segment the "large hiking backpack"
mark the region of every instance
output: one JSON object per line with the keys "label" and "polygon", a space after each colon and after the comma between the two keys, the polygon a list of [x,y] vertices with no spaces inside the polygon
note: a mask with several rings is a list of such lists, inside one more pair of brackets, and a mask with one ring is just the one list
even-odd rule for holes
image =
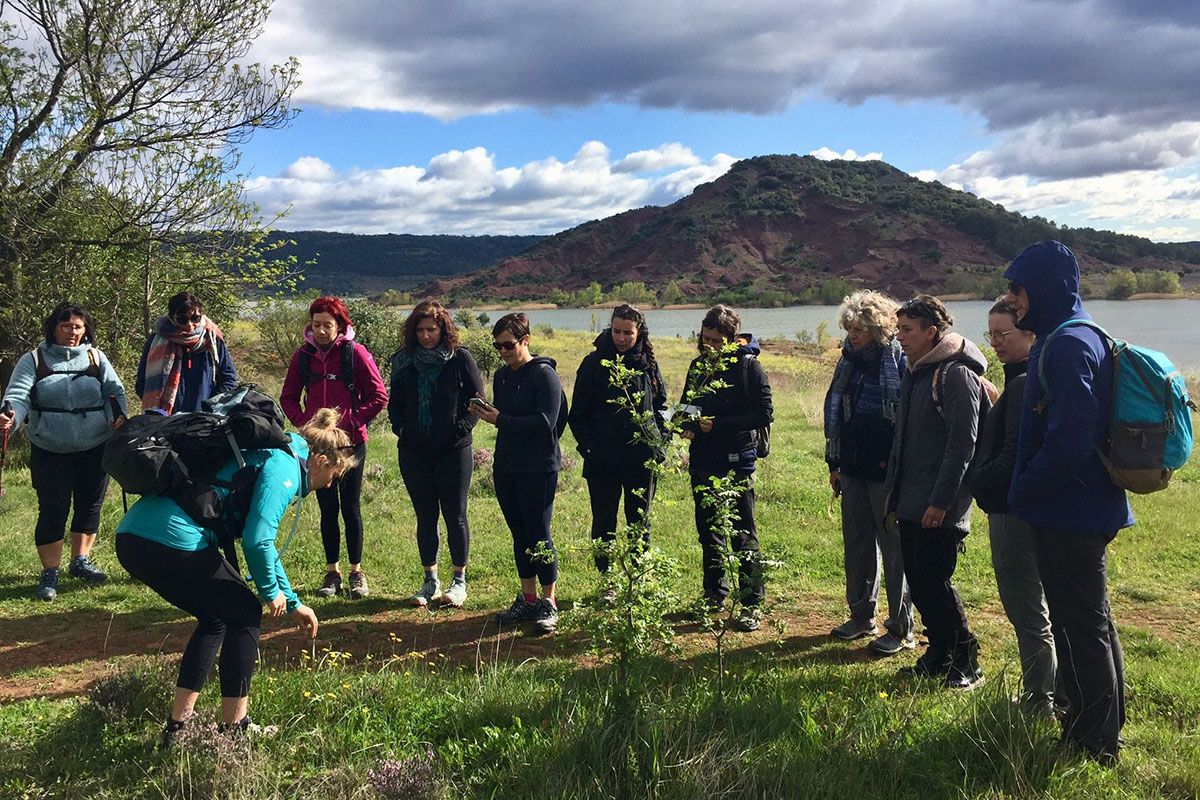
{"label": "large hiking backpack", "polygon": [[1113,383],[1107,451],[1100,450],[1099,454],[1113,482],[1119,487],[1138,494],[1147,494],[1166,488],[1174,471],[1183,466],[1190,456],[1193,444],[1191,412],[1196,410],[1181,374],[1164,354],[1114,338],[1098,325],[1088,320],[1072,319],[1061,324],[1046,337],[1037,369],[1044,395],[1034,410],[1040,414],[1044,413],[1051,389],[1044,369],[1050,343],[1066,327],[1084,325],[1093,329],[1106,341],[1112,354]]}
{"label": "large hiking backpack", "polygon": [[[755,449],[757,459],[765,458],[770,455],[771,423],[751,431],[751,436]],[[753,353],[746,353],[740,360],[742,382],[743,390],[748,398],[752,400],[749,393],[750,362],[757,359]]]}
{"label": "large hiking backpack", "polygon": [[[259,468],[245,463],[242,449],[282,449],[290,453],[289,440],[283,429],[283,416],[273,399],[246,384],[204,402],[209,411],[181,413],[167,417],[153,411],[127,420],[106,444],[101,466],[130,494],[159,494],[173,499],[196,523],[215,532],[221,545],[230,553],[232,540],[241,537]],[[215,474],[232,456],[239,467],[229,480],[218,479]],[[229,490],[223,498],[218,488]]]}
{"label": "large hiking backpack", "polygon": [[301,382],[307,392],[312,382],[316,380],[339,380],[346,386],[350,399],[352,414],[357,414],[357,390],[354,378],[355,364],[355,343],[350,340],[343,340],[340,346],[340,374],[313,373],[312,369],[312,353],[307,349],[301,347],[298,359],[298,370]]}
{"label": "large hiking backpack", "polygon": [[42,406],[38,399],[38,384],[44,379],[52,375],[68,375],[73,380],[84,377],[97,381],[100,385],[100,395],[103,399],[103,381],[100,366],[93,347],[89,347],[87,351],[89,365],[81,370],[55,370],[45,360],[40,348],[35,348],[31,353],[35,370],[35,381],[30,390],[30,407],[40,413],[59,413],[82,414],[106,410],[103,401],[98,406],[68,409]]}

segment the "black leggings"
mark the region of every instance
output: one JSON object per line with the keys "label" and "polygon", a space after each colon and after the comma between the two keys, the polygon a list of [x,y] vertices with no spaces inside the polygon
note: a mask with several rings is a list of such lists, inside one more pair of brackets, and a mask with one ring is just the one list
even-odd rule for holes
{"label": "black leggings", "polygon": [[73,533],[93,534],[98,531],[102,507],[110,478],[101,467],[104,444],[87,450],[68,453],[57,453],[43,449],[31,444],[30,461],[31,482],[38,496],[38,516],[35,528],[35,542],[38,547],[62,541],[67,520],[73,501],[74,513],[70,528]]}
{"label": "black leggings", "polygon": [[[592,540],[614,541],[617,524],[618,508],[623,494],[624,498],[624,514],[627,526],[646,525],[643,534],[643,547],[649,547],[649,531],[646,512],[654,490],[654,477],[648,473],[631,476],[626,474],[615,474],[611,476],[587,478],[587,482],[592,518],[591,536]],[[593,559],[599,572],[607,572],[609,567],[607,556],[596,554]],[[637,492],[641,489],[641,497]]]}
{"label": "black leggings", "polygon": [[446,526],[446,535],[453,565],[459,567],[466,566],[469,553],[469,530],[467,516],[467,500],[473,466],[473,451],[469,445],[459,448],[428,455],[400,448],[398,452],[399,466],[403,481],[412,501],[417,521],[416,534],[420,558],[423,566],[437,565],[439,549],[438,516],[440,510]]}
{"label": "black leggings", "polygon": [[178,550],[130,533],[121,533],[116,536],[117,559],[131,576],[147,585],[168,602],[197,618],[198,623],[183,653],[177,684],[178,688],[198,692],[202,689],[220,650],[219,676],[222,697],[247,697],[257,660],[262,610],[261,603],[242,578],[213,546],[197,551]]}
{"label": "black leggings", "polygon": [[339,525],[339,511],[344,521],[347,557],[351,564],[361,563],[364,533],[360,502],[367,447],[365,442],[356,447],[354,455],[358,460],[357,466],[343,474],[334,485],[316,492],[320,513],[320,527],[327,564],[337,563],[340,558],[341,531]]}
{"label": "black leggings", "polygon": [[[551,533],[551,524],[558,472],[543,473],[495,473],[494,480],[497,501],[513,537],[514,559],[519,577],[525,579],[536,577],[542,586],[547,586],[557,581],[558,561]],[[550,552],[550,559],[535,559],[529,554],[542,542]]]}

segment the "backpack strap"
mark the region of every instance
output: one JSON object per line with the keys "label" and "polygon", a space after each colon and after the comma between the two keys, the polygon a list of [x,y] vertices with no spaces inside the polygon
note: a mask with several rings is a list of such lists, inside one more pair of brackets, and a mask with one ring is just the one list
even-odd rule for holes
{"label": "backpack strap", "polygon": [[1097,332],[1108,345],[1110,352],[1115,355],[1118,343],[1106,330],[1093,321],[1075,318],[1067,320],[1056,327],[1046,338],[1042,346],[1038,362],[1038,378],[1043,390],[1043,394],[1034,408],[1034,412],[1039,415],[1044,414],[1048,401],[1050,390],[1045,368],[1049,346],[1058,333],[1067,327],[1086,326]]}
{"label": "backpack strap", "polygon": [[89,346],[87,352],[89,363],[87,367],[81,370],[66,370],[60,371],[52,369],[41,354],[40,347],[34,348],[31,352],[35,368],[35,380],[29,392],[31,408],[40,413],[61,413],[84,414],[96,411],[104,411],[106,407],[102,401],[99,406],[67,409],[59,408],[50,408],[41,406],[37,398],[38,383],[51,375],[67,375],[74,379],[81,377],[89,377],[99,382],[103,398],[103,384],[101,369],[95,353],[95,349]]}
{"label": "backpack strap", "polygon": [[343,340],[340,354],[341,358],[342,378],[350,397],[352,415],[357,416],[358,405],[357,390],[355,380],[355,342]]}

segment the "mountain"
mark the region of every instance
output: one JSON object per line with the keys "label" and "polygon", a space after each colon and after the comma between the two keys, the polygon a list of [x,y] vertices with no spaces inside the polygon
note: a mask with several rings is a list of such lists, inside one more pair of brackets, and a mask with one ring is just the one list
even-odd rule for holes
{"label": "mountain", "polygon": [[454,276],[503,260],[543,240],[545,236],[472,236],[395,234],[363,235],[318,231],[276,232],[270,235],[268,242],[292,241],[295,245],[286,245],[278,251],[283,256],[294,255],[301,264],[312,262],[305,269],[305,287],[344,294],[372,294],[392,288],[408,289],[438,277]]}
{"label": "mountain", "polygon": [[642,282],[654,290],[675,282],[684,299],[737,301],[766,296],[785,303],[808,297],[832,281],[838,293],[846,286],[877,287],[902,298],[918,291],[988,293],[998,284],[998,271],[1027,245],[1046,238],[1060,239],[1076,250],[1089,290],[1103,289],[1104,274],[1115,267],[1182,272],[1185,285],[1200,279],[1200,251],[1185,244],[1157,244],[1141,237],[1057,225],[1039,217],[1028,218],[970,194],[913,177],[881,161],[825,161],[809,157],[771,155],[739,161],[720,179],[698,186],[692,194],[666,207],[645,207],[581,225],[548,238],[486,269],[432,282],[421,291],[460,302],[470,299],[544,299],[550,287],[573,293],[597,281],[605,291],[627,282]]}

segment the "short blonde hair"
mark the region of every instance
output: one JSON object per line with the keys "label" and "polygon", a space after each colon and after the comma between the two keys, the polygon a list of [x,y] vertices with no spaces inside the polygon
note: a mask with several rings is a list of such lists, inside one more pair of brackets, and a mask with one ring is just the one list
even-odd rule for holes
{"label": "short blonde hair", "polygon": [[339,427],[340,413],[336,408],[320,408],[309,421],[299,428],[299,432],[310,446],[310,458],[317,455],[324,455],[332,467],[337,468],[339,475],[357,466],[358,458],[353,452],[353,447],[348,433]]}
{"label": "short blonde hair", "polygon": [[853,293],[845,298],[839,308],[838,315],[839,326],[848,332],[852,327],[865,329],[871,333],[873,338],[881,344],[888,344],[895,336],[898,328],[896,314],[900,304],[892,298],[874,290],[861,290]]}

